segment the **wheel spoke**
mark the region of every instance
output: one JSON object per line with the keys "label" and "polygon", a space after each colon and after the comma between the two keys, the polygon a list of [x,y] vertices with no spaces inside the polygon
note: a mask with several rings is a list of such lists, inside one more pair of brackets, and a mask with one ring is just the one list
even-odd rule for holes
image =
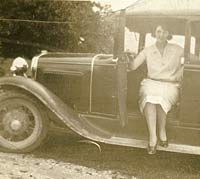
{"label": "wheel spoke", "polygon": [[28,131],[25,131],[23,136],[27,138],[28,137],[32,134]]}
{"label": "wheel spoke", "polygon": [[0,131],[0,136],[2,136],[3,138],[4,133],[4,129],[3,129],[1,130]]}
{"label": "wheel spoke", "polygon": [[16,141],[20,141],[24,140],[24,137],[21,135],[17,135],[16,137]]}
{"label": "wheel spoke", "polygon": [[12,135],[11,138],[12,141],[18,141],[18,135]]}
{"label": "wheel spoke", "polygon": [[5,138],[6,139],[10,138],[10,135],[8,131],[4,130],[3,129],[1,136]]}
{"label": "wheel spoke", "polygon": [[18,106],[13,104],[14,105],[11,105],[7,106],[5,111],[8,112],[15,110],[19,109],[18,108]]}
{"label": "wheel spoke", "polygon": [[14,136],[16,143],[17,141],[21,141],[25,138],[21,135],[15,135],[15,138]]}
{"label": "wheel spoke", "polygon": [[6,114],[6,110],[0,110],[0,123],[2,123],[5,115]]}
{"label": "wheel spoke", "polygon": [[28,126],[27,130],[25,131],[30,133],[31,131],[31,134],[34,129],[34,126]]}
{"label": "wheel spoke", "polygon": [[1,122],[0,125],[0,131],[4,130],[4,126]]}

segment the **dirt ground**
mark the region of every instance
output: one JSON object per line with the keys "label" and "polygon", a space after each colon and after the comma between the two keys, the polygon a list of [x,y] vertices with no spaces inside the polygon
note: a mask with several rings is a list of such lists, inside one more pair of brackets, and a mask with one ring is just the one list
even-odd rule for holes
{"label": "dirt ground", "polygon": [[101,144],[102,152],[99,152],[98,148],[94,145],[80,142],[82,138],[70,132],[65,133],[61,132],[62,133],[53,133],[49,134],[47,139],[41,147],[35,151],[29,154],[14,154],[0,153],[0,179],[68,179],[166,179],[200,179],[200,156],[163,152],[159,152],[154,156],[150,156],[146,154],[146,150],[133,148]]}
{"label": "dirt ground", "polygon": [[52,159],[35,158],[34,156],[30,155],[21,155],[0,153],[0,178],[3,179],[30,179],[28,178],[37,179],[77,179],[81,178],[88,179],[104,179],[121,178],[126,178],[120,174],[116,173],[114,173],[111,171],[98,171],[92,168],[90,168],[65,162],[59,161]]}

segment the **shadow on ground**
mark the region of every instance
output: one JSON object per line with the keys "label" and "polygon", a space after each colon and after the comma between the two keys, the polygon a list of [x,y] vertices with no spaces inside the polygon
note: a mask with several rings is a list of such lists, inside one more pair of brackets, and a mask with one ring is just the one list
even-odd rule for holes
{"label": "shadow on ground", "polygon": [[200,156],[194,155],[190,155],[174,153],[166,152],[157,152],[157,154],[153,156],[146,155],[146,150],[142,149],[101,144],[102,152],[100,153],[98,149],[95,145],[84,143],[79,142],[82,138],[70,132],[65,133],[49,134],[48,138],[42,146],[37,150],[33,153],[35,157],[45,158],[49,158],[54,159],[58,161],[62,161],[93,168],[97,170],[110,170],[121,173],[128,176],[134,176],[141,179],[143,178],[154,179],[173,178],[187,179],[196,178],[200,178]]}

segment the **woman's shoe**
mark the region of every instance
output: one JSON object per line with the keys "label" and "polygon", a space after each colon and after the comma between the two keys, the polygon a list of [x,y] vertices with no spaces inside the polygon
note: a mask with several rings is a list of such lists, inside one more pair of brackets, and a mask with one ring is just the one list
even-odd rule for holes
{"label": "woman's shoe", "polygon": [[148,154],[150,155],[154,155],[156,153],[157,145],[157,144],[154,146],[152,146],[148,145],[147,150]]}
{"label": "woman's shoe", "polygon": [[168,147],[168,140],[164,141],[160,140],[159,145],[166,148]]}

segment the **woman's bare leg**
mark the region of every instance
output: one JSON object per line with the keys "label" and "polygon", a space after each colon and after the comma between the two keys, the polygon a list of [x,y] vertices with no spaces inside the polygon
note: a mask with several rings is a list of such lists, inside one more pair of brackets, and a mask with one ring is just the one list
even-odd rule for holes
{"label": "woman's bare leg", "polygon": [[156,107],[158,120],[159,134],[160,140],[163,141],[167,141],[166,128],[166,116],[167,116],[166,114],[160,105],[157,105]]}
{"label": "woman's bare leg", "polygon": [[156,116],[157,118],[156,111],[156,105],[154,105],[156,104],[146,103],[144,110],[144,114],[147,121],[147,125],[149,134],[149,145],[151,146],[155,146],[157,142],[156,127]]}

